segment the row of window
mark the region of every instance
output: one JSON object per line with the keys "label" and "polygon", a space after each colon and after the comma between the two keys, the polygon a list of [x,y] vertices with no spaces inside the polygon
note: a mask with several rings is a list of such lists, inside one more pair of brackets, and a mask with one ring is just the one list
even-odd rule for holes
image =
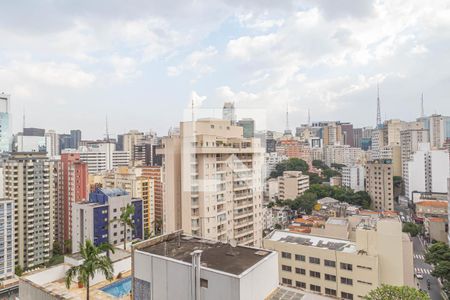
{"label": "row of window", "polygon": [[[314,292],[320,293],[322,292],[321,287],[321,286],[310,284],[309,289],[310,290]],[[337,291],[333,289],[329,288],[325,288],[325,295],[332,296],[337,296]],[[344,299],[349,300],[353,300],[353,294],[345,292],[341,292],[341,298]],[[305,282],[297,281],[295,283],[295,287],[304,289],[308,288]],[[293,286],[292,281],[291,279],[286,278],[282,278],[282,283],[286,285]]]}
{"label": "row of window", "polygon": [[[353,285],[353,280],[349,278],[343,277],[341,277],[341,283],[344,284],[349,285]],[[321,273],[316,271],[309,271],[309,276],[311,277],[320,279],[321,277]],[[325,280],[330,281],[336,282],[336,276],[331,274],[325,274]],[[295,273],[298,274],[302,275],[306,275],[306,270],[301,268],[295,268]],[[292,266],[282,265],[282,271],[287,272],[292,272]]]}
{"label": "row of window", "polygon": [[[351,271],[353,270],[352,264],[344,263],[340,263],[340,267],[342,270],[346,270]],[[334,261],[325,259],[324,261],[324,265],[330,267],[336,267],[336,262]],[[313,257],[309,257],[309,263],[314,264],[320,264],[321,261],[320,258]],[[292,254],[288,252],[281,252],[281,254],[282,258],[287,259],[292,259]],[[295,260],[305,262],[307,258],[303,255],[301,255],[295,254]]]}

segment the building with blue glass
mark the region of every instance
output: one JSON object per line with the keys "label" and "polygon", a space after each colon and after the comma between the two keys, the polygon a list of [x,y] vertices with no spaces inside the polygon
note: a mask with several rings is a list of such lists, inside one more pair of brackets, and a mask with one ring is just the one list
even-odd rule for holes
{"label": "building with blue glass", "polygon": [[0,152],[6,152],[10,151],[11,146],[12,136],[10,128],[10,124],[9,105],[10,97],[8,94],[0,93]]}
{"label": "building with blue glass", "polygon": [[94,242],[95,246],[104,243],[109,243],[114,246],[123,246],[125,226],[119,220],[123,209],[129,204],[134,205],[134,214],[132,218],[134,224],[133,228],[126,227],[126,237],[127,243],[136,240],[143,239],[143,203],[142,199],[134,198],[124,190],[115,188],[113,189],[103,189],[99,188],[89,195],[89,201],[80,203],[74,203],[72,207],[72,253],[79,252],[79,245],[89,239]]}

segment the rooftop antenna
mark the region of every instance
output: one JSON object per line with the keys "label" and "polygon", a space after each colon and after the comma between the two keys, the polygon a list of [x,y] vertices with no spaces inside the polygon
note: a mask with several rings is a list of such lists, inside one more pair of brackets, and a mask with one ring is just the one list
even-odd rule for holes
{"label": "rooftop antenna", "polygon": [[[25,109],[25,107],[23,107],[23,127],[21,139],[22,144],[21,148],[22,146],[22,151],[24,147],[24,131],[26,124]],[[20,149],[17,150],[20,151]]]}
{"label": "rooftop antenna", "polygon": [[423,93],[422,91],[421,98],[421,116],[422,118],[425,117],[424,108],[424,102]]}
{"label": "rooftop antenna", "polygon": [[289,130],[289,111],[288,102],[286,105],[286,132],[290,131]]}
{"label": "rooftop antenna", "polygon": [[191,115],[192,121],[193,123],[194,121],[194,99],[192,96],[191,103],[191,111],[192,117]]}
{"label": "rooftop antenna", "polygon": [[311,123],[310,116],[310,108],[308,108],[308,118],[307,123],[308,121],[308,125],[309,127]]}
{"label": "rooftop antenna", "polygon": [[376,124],[378,128],[381,127],[382,123],[381,122],[381,113],[380,102],[379,89],[379,85],[377,82],[377,115]]}
{"label": "rooftop antenna", "polygon": [[108,143],[110,140],[109,136],[108,123],[108,117],[106,114],[106,139]]}

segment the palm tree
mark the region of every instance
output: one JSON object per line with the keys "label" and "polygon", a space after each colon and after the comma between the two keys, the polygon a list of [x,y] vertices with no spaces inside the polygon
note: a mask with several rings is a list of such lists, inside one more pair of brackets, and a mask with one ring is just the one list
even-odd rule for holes
{"label": "palm tree", "polygon": [[93,279],[96,273],[100,272],[109,280],[113,280],[113,266],[109,257],[102,255],[105,251],[111,251],[114,253],[113,247],[109,244],[105,243],[97,247],[90,240],[86,240],[84,244],[80,244],[80,252],[83,262],[81,265],[71,267],[66,273],[65,282],[67,288],[69,289],[73,279],[77,278],[86,288],[86,299],[89,300],[89,295],[90,279]]}
{"label": "palm tree", "polygon": [[135,210],[134,205],[130,204],[126,204],[128,205],[123,209],[119,219],[119,221],[124,227],[124,250],[126,250],[127,234],[127,226],[131,227],[132,231],[134,229],[133,216],[135,212]]}

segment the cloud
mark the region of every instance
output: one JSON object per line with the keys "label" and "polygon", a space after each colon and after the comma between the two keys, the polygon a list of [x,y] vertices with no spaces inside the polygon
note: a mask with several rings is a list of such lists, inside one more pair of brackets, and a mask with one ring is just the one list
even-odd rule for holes
{"label": "cloud", "polygon": [[183,61],[182,63],[176,66],[169,66],[167,69],[167,75],[171,77],[178,76],[185,72],[190,72],[194,74],[196,79],[198,79],[204,75],[211,73],[214,69],[208,64],[212,63],[212,59],[217,56],[218,52],[216,48],[212,46],[207,47],[207,48],[190,53]]}
{"label": "cloud", "polygon": [[193,107],[191,106],[197,107],[201,107],[203,103],[206,99],[208,97],[204,96],[200,96],[196,91],[192,91],[191,94],[190,98],[189,107]]}

